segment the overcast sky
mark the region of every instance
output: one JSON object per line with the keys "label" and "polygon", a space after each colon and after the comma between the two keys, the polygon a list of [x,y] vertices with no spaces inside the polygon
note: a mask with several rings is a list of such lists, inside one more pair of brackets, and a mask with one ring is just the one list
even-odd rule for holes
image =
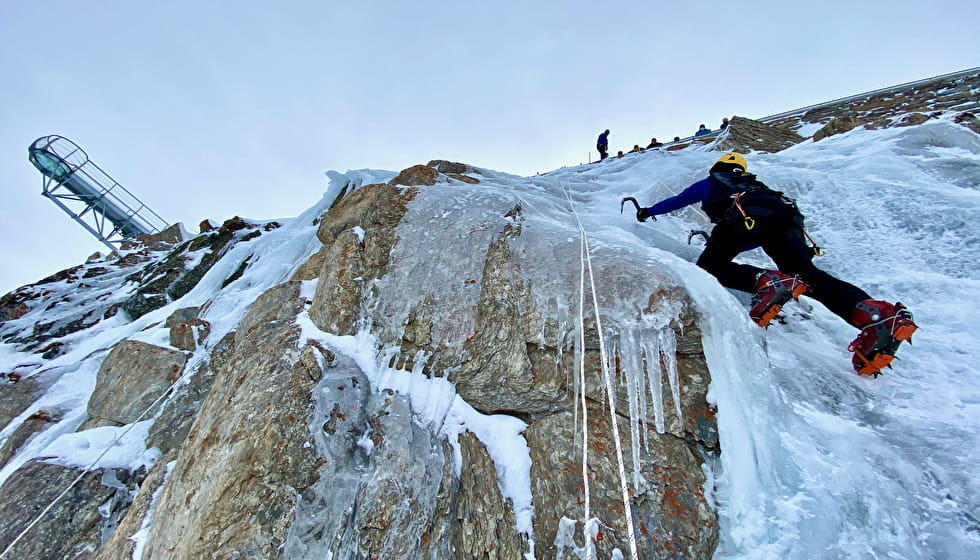
{"label": "overcast sky", "polygon": [[714,129],[724,116],[760,117],[886,86],[980,66],[980,5],[974,0],[901,1],[744,2],[450,1],[195,1],[0,0],[0,279],[0,295],[81,262],[105,247],[41,194],[41,176],[27,160],[27,146],[38,137],[56,133],[77,142],[99,166],[169,222],[183,222],[192,233],[206,217],[220,222],[235,215],[256,219],[294,217],[318,200],[327,183],[324,171],[366,168],[396,170],[434,159],[446,159],[525,176],[588,161],[598,132],[610,127],[612,151],[693,133],[701,122]]}

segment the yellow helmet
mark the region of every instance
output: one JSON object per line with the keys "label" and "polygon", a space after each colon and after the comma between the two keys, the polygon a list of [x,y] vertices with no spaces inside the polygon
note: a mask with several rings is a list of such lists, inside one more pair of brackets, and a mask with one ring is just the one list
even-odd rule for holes
{"label": "yellow helmet", "polygon": [[747,163],[745,159],[741,154],[734,152],[729,152],[719,158],[715,163],[715,165],[721,163],[732,164],[737,165],[741,167],[743,171],[747,171]]}

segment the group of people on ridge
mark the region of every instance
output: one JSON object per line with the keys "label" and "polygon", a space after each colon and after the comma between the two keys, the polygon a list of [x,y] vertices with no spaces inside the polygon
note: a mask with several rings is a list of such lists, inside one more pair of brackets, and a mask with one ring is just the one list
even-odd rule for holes
{"label": "group of people on ridge", "polygon": [[[597,147],[600,157],[599,161],[605,160],[608,156],[609,143],[608,138],[610,133],[610,129],[605,129],[599,136],[597,140]],[[641,152],[647,149],[656,149],[664,145],[654,137],[646,148],[642,148],[637,143],[628,153],[635,153]],[[705,124],[701,124],[698,130],[694,135],[696,137],[712,132],[711,129],[707,129]],[[721,125],[719,126],[719,130],[725,130],[729,124],[729,118],[723,118]],[[622,151],[618,151],[617,157],[621,157],[624,155]],[[680,137],[675,136],[673,140],[675,142],[680,141]]]}
{"label": "group of people on ridge", "polygon": [[[747,171],[747,162],[741,154],[730,152],[718,159],[709,170],[708,177],[695,182],[678,194],[648,207],[638,207],[636,218],[641,221],[674,211],[698,202],[714,226],[696,264],[714,276],[725,287],[753,294],[749,315],[759,326],[766,327],[789,300],[805,294],[821,302],[831,311],[861,331],[848,348],[853,354],[852,363],[857,373],[874,376],[891,363],[901,342],[908,340],[917,329],[910,311],[902,304],[872,299],[865,291],[816,267],[811,260],[820,252],[818,247],[808,245],[809,236],[804,228],[804,218],[794,200],[768,187]],[[732,261],[738,254],[760,246],[776,265],[776,269],[764,269]]]}
{"label": "group of people on ridge", "polygon": [[[609,144],[608,137],[610,133],[610,129],[605,129],[599,136],[597,140],[597,149],[599,153],[601,161],[608,157],[608,148]],[[654,137],[646,148],[642,148],[639,144],[635,144],[629,153],[637,153],[642,152],[647,149],[655,149],[663,146],[664,144],[660,142]],[[616,157],[621,157],[625,154],[620,150]],[[680,140],[676,136],[674,140],[675,141]]]}

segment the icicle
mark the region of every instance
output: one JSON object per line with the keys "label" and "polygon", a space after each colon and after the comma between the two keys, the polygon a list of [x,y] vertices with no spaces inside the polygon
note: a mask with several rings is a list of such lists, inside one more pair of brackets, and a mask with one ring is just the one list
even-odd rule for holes
{"label": "icicle", "polygon": [[674,332],[671,328],[667,327],[660,331],[660,346],[661,354],[664,359],[664,363],[673,398],[678,421],[683,425],[679,377],[677,369],[676,354],[676,338]]}
{"label": "icicle", "polygon": [[663,398],[662,393],[662,375],[660,363],[660,357],[659,338],[650,337],[644,345],[644,355],[646,362],[646,369],[650,392],[652,400],[654,412],[654,421],[656,429],[658,433],[665,433],[665,428]]}
{"label": "icicle", "polygon": [[[627,331],[621,337],[618,343],[613,349],[613,353],[618,364],[618,370],[626,381],[629,409],[632,459],[634,488],[640,488],[640,446],[642,419],[639,404],[640,395],[644,392],[644,386],[642,382],[642,371],[637,366],[635,355],[635,345],[631,337],[632,331]],[[640,379],[636,378],[639,371]]]}

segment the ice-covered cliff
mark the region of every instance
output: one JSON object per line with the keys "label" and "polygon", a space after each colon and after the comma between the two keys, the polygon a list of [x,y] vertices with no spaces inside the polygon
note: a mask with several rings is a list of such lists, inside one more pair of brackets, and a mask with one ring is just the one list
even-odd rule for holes
{"label": "ice-covered cliff", "polygon": [[[771,153],[748,153],[750,170],[799,201],[810,231],[829,253],[818,264],[883,299],[900,300],[912,309],[921,328],[894,368],[876,380],[854,374],[846,347],[856,332],[813,301],[789,305],[781,323],[761,331],[746,316],[747,295],[730,292],[693,264],[701,248],[688,232],[710,226],[694,207],[643,225],[619,211],[623,195],[653,203],[703,177],[726,138],[676,151],[651,151],[527,178],[441,161],[403,171],[332,171],[325,196],[300,217],[274,221],[228,220],[222,227],[173,244],[141,245],[85,264],[4,296],[0,310],[1,389],[0,543],[6,558],[646,558],[975,557],[980,551],[977,432],[980,397],[976,321],[980,243],[980,138],[950,113],[908,126],[856,130]],[[765,255],[749,253],[746,262],[767,263]]]}

